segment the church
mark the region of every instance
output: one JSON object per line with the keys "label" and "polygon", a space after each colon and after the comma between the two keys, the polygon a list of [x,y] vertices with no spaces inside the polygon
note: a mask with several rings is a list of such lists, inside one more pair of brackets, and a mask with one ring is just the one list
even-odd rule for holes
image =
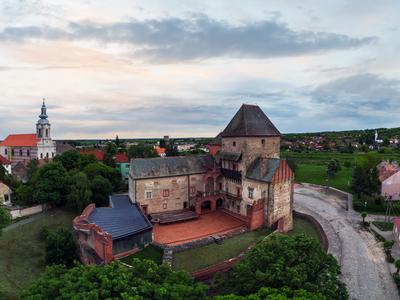
{"label": "church", "polygon": [[9,134],[0,144],[0,155],[6,158],[12,162],[12,166],[20,162],[25,163],[33,159],[44,159],[48,160],[56,156],[56,144],[51,137],[51,125],[48,119],[46,104],[44,98],[39,117],[39,119],[36,124],[36,133],[26,134]]}

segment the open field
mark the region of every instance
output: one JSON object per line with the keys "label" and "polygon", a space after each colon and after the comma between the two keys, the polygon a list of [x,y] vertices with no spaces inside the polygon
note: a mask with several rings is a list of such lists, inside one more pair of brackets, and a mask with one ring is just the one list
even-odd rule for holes
{"label": "open field", "polygon": [[34,221],[11,229],[4,232],[0,239],[0,274],[2,274],[0,278],[0,284],[5,292],[5,299],[18,299],[20,291],[33,280],[36,279],[45,268],[44,259],[45,254],[44,243],[39,236],[40,229],[45,225],[52,229],[65,226],[69,228],[72,226],[73,213],[62,210],[53,210],[36,217]]}

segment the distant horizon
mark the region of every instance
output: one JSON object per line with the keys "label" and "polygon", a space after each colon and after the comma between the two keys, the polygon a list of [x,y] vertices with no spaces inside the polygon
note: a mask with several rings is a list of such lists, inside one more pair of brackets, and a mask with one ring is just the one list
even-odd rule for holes
{"label": "distant horizon", "polygon": [[349,128],[390,128],[400,126],[396,112],[400,110],[400,62],[398,55],[400,40],[398,16],[400,1],[390,0],[380,3],[373,1],[272,1],[252,0],[244,2],[236,0],[208,1],[189,0],[184,2],[175,0],[163,1],[130,0],[98,1],[3,0],[0,4],[0,120],[4,120],[0,129],[0,138],[13,133],[34,131],[42,99],[46,98],[53,136],[57,139],[111,137],[118,133],[122,136],[158,136],[161,130],[173,136],[214,136],[225,127],[242,103],[258,104],[281,132],[296,133],[343,131]]}

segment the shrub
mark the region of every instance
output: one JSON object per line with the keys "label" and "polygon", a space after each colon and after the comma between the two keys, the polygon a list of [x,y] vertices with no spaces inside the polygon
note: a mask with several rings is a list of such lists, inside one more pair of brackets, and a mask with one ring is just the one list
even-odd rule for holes
{"label": "shrub", "polygon": [[76,247],[74,239],[72,234],[69,230],[64,228],[61,228],[56,231],[49,233],[46,239],[46,243],[45,248],[46,252],[45,259],[47,265],[57,264],[61,264],[71,267],[76,257]]}
{"label": "shrub", "polygon": [[39,238],[44,241],[45,241],[49,234],[49,227],[46,225],[45,225],[41,227],[39,233]]}

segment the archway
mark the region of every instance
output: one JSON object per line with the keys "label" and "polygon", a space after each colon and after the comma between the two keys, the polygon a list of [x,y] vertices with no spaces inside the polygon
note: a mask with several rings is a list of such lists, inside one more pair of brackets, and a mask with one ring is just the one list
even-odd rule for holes
{"label": "archway", "polygon": [[221,198],[217,199],[216,203],[216,207],[219,208],[223,207],[223,200],[224,199]]}
{"label": "archway", "polygon": [[202,214],[204,212],[210,211],[211,209],[211,201],[209,200],[205,201],[201,204],[201,210]]}

